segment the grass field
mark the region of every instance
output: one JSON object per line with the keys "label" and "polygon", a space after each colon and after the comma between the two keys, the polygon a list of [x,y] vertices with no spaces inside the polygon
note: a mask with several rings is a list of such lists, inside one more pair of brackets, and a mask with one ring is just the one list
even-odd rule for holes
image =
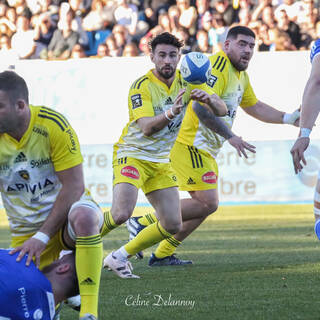
{"label": "grass field", "polygon": [[[147,266],[148,258],[138,261],[132,259],[136,274],[141,275],[141,279],[121,279],[106,270],[102,271],[99,312],[99,319],[128,320],[186,319],[203,320],[259,320],[320,319],[320,282],[319,275],[320,247],[313,231],[313,214],[311,205],[271,205],[267,206],[229,206],[221,207],[216,214],[209,218],[178,250],[179,256],[194,260],[194,265],[185,267],[151,268]],[[120,227],[104,238],[104,249],[106,254],[124,244],[127,239],[127,233],[125,227]],[[9,243],[9,234],[6,227],[2,227],[0,234],[0,247],[6,247]],[[64,308],[61,319],[77,319],[77,312]],[[148,250],[144,253],[149,256],[152,250]]]}

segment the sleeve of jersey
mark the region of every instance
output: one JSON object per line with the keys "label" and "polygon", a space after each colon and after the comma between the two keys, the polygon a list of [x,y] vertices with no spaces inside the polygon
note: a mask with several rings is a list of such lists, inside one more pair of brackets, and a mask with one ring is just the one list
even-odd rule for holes
{"label": "sleeve of jersey", "polygon": [[320,39],[317,39],[314,43],[311,49],[310,54],[310,62],[312,63],[315,56],[320,53]]}
{"label": "sleeve of jersey", "polygon": [[244,108],[246,107],[250,107],[254,105],[258,102],[258,100],[255,95],[255,94],[251,85],[248,76],[247,79],[247,85],[245,90],[241,101],[240,106]]}
{"label": "sleeve of jersey", "polygon": [[139,88],[131,88],[129,92],[128,103],[130,111],[133,117],[133,121],[140,119],[138,118],[147,117],[152,117],[155,115],[152,103],[151,96],[148,85],[146,84],[145,84]]}
{"label": "sleeve of jersey", "polygon": [[77,166],[83,162],[83,158],[80,150],[80,146],[77,135],[73,129],[69,124],[64,130],[56,126],[52,128],[52,130],[50,133],[51,153],[51,157],[54,167],[56,171],[61,171]]}

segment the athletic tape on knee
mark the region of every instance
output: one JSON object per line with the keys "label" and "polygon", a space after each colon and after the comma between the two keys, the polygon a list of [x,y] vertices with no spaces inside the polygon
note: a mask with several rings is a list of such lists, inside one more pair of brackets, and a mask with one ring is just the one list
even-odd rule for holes
{"label": "athletic tape on knee", "polygon": [[320,219],[316,221],[314,228],[316,234],[319,240],[320,240]]}
{"label": "athletic tape on knee", "polygon": [[320,209],[315,207],[314,208],[314,214],[320,216]]}
{"label": "athletic tape on knee", "polygon": [[314,197],[314,201],[319,202],[320,202],[320,193],[316,191],[315,190]]}

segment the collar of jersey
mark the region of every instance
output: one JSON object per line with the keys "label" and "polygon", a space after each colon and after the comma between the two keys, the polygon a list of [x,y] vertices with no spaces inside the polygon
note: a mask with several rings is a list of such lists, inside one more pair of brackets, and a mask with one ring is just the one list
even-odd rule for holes
{"label": "collar of jersey", "polygon": [[35,117],[34,112],[34,110],[31,105],[30,108],[30,121],[28,127],[26,131],[20,140],[21,141],[18,141],[9,135],[5,133],[4,136],[12,143],[16,145],[17,149],[22,148],[25,144],[29,137],[33,127]]}
{"label": "collar of jersey", "polygon": [[179,76],[178,72],[178,68],[176,71],[174,80],[171,85],[170,88],[163,82],[156,77],[153,73],[153,70],[155,69],[151,69],[148,73],[148,77],[149,76],[151,81],[160,85],[161,86],[169,93],[173,90],[175,86],[175,82],[178,81]]}

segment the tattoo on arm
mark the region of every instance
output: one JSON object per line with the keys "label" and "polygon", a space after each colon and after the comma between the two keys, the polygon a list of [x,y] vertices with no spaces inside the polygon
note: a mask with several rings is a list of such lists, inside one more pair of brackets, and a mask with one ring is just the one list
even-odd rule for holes
{"label": "tattoo on arm", "polygon": [[207,127],[227,140],[232,137],[234,136],[234,135],[228,126],[220,119],[211,112],[206,109],[205,107],[201,106],[198,102],[194,101],[193,104],[193,109],[197,115],[200,121]]}

